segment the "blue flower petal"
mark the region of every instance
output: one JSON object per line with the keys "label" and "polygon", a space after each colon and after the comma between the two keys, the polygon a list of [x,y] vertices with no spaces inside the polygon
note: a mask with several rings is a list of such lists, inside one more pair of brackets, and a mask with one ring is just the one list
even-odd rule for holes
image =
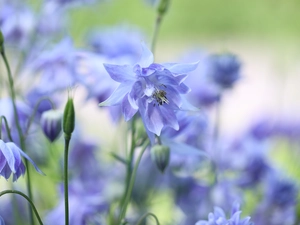
{"label": "blue flower petal", "polygon": [[6,143],[2,141],[4,140],[0,140],[0,148],[3,154],[6,159],[6,161],[11,171],[14,173],[16,172],[15,165],[15,157],[13,153],[6,144]]}
{"label": "blue flower petal", "polygon": [[163,122],[165,126],[168,126],[176,130],[180,129],[179,128],[179,124],[176,116],[173,110],[168,109],[167,106],[164,106],[160,107],[159,105],[159,108],[161,112],[161,114],[163,118]]}
{"label": "blue flower petal", "polygon": [[161,64],[167,69],[173,73],[178,74],[185,74],[195,70],[197,67],[199,62],[194,62],[196,63],[187,63],[183,64],[175,63],[171,63]]}
{"label": "blue flower petal", "polygon": [[5,165],[6,164],[6,160],[1,150],[0,152],[0,172],[1,172]]}
{"label": "blue flower petal", "polygon": [[13,182],[15,182],[20,176],[25,174],[26,169],[22,161],[21,163],[16,172],[16,173],[13,174]]}
{"label": "blue flower petal", "polygon": [[1,175],[6,179],[8,179],[10,176],[12,172],[8,164],[6,164],[0,173],[0,175]]}
{"label": "blue flower petal", "polygon": [[127,121],[131,119],[135,114],[137,112],[138,108],[133,108],[128,98],[129,98],[129,94],[128,94],[123,98],[122,105],[122,111],[125,118],[125,121]]}
{"label": "blue flower petal", "polygon": [[6,145],[10,150],[13,154],[15,159],[14,168],[15,171],[17,171],[20,165],[21,161],[21,156],[19,152],[20,149],[19,149],[15,143],[11,142],[7,142]]}
{"label": "blue flower petal", "polygon": [[140,59],[138,63],[136,64],[138,64],[143,68],[149,67],[153,62],[154,61],[154,57],[152,53],[147,47],[143,41],[142,46],[142,54]]}
{"label": "blue flower petal", "polygon": [[21,155],[29,161],[34,167],[37,172],[43,175],[45,175],[38,167],[30,157],[24,152],[20,149],[19,150]]}
{"label": "blue flower petal", "polygon": [[129,81],[134,81],[135,79],[135,74],[134,74],[132,66],[126,65],[117,65],[107,64],[103,64],[106,70],[109,74],[112,79],[116,81],[121,83]]}
{"label": "blue flower petal", "polygon": [[121,83],[118,87],[112,94],[108,99],[98,105],[101,106],[112,106],[120,104],[127,93],[130,92],[130,91],[132,87],[126,83]]}

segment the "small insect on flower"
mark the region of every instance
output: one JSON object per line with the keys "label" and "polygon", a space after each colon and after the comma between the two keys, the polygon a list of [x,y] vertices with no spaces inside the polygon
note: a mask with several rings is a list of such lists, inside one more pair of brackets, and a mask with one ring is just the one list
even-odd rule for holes
{"label": "small insect on flower", "polygon": [[[166,91],[157,89],[153,92],[152,96],[156,101],[158,104],[159,105],[163,105],[164,103],[168,104],[169,102],[166,96],[167,92],[166,94]],[[154,105],[155,107],[155,102]]]}

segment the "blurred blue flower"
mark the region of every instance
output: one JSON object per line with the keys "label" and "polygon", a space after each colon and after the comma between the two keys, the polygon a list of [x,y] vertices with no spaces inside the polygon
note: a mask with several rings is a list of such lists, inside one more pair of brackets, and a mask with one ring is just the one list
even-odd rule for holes
{"label": "blurred blue flower", "polygon": [[76,79],[74,70],[75,66],[75,49],[73,46],[72,40],[69,38],[65,38],[60,42],[51,50],[46,51],[41,53],[32,63],[32,68],[37,72],[41,72],[41,75],[39,83],[39,87],[45,92],[49,92],[49,93],[60,90],[64,90],[71,86],[75,85]]}
{"label": "blurred blue flower", "polygon": [[35,28],[36,23],[35,20],[35,16],[30,8],[25,5],[19,3],[17,4],[13,4],[11,2],[2,4],[0,2],[0,27],[6,42],[13,45],[17,45],[20,49],[25,49],[30,41],[30,36]]}
{"label": "blurred blue flower", "polygon": [[15,143],[11,142],[6,142],[6,143],[2,140],[0,138],[0,175],[7,179],[13,174],[13,181],[16,181],[20,176],[25,174],[26,169],[22,160],[21,155],[25,158],[35,167],[36,171],[42,174],[44,174],[42,172],[26,153],[23,152]]}
{"label": "blurred blue flower", "polygon": [[63,115],[61,111],[57,110],[49,110],[47,111],[46,111],[42,114],[40,122],[42,130],[48,139],[52,142],[58,138],[62,130],[62,119]]}
{"label": "blurred blue flower", "polygon": [[0,215],[0,225],[5,225],[5,223],[2,217]]}
{"label": "blurred blue flower", "polygon": [[[108,205],[106,201],[107,200],[103,197],[103,193],[101,193],[103,184],[100,184],[94,180],[94,190],[91,190],[85,186],[83,182],[75,180],[69,183],[69,212],[70,224],[74,225],[93,224],[105,224],[105,222],[101,220],[101,214],[107,213]],[[57,225],[63,225],[65,224],[64,220],[65,214],[63,193],[61,197],[57,206],[51,211],[47,215],[45,219],[45,224],[48,225],[56,224]]]}
{"label": "blurred blue flower", "polygon": [[237,56],[230,53],[225,53],[223,54],[219,54],[211,55],[209,58],[208,71],[208,75],[212,81],[216,83],[217,85],[223,89],[231,88],[238,79],[240,79],[241,75],[241,70],[240,72],[241,67],[241,63],[238,57]]}
{"label": "blurred blue flower", "polygon": [[144,40],[144,36],[141,31],[134,27],[123,25],[113,27],[105,28],[99,31],[91,33],[88,39],[88,43],[92,46],[92,50],[99,54],[101,54],[109,58],[122,57],[128,57],[132,58],[132,62],[136,62],[140,56],[141,52],[140,44],[141,40]]}
{"label": "blurred blue flower", "polygon": [[207,221],[202,220],[197,222],[195,225],[253,225],[253,222],[250,222],[250,217],[247,217],[243,219],[240,219],[240,217],[241,211],[238,211],[238,208],[232,210],[232,211],[231,215],[229,219],[227,219],[225,213],[222,209],[218,207],[214,207],[214,212],[209,213]]}
{"label": "blurred blue flower", "polygon": [[104,64],[105,67],[111,78],[120,83],[121,83],[111,96],[105,101],[99,104],[101,106],[108,106],[121,104],[122,108],[122,111],[126,121],[130,119],[139,111],[140,113],[149,136],[152,141],[154,140],[154,134],[159,136],[163,128],[167,126],[171,127],[176,130],[180,128],[176,116],[175,111],[180,109],[195,110],[181,95],[189,92],[189,88],[183,83],[187,73],[193,70],[197,67],[197,63],[187,64],[157,64],[153,63],[153,55],[143,44],[143,51],[142,56],[139,62],[133,66],[129,65],[118,65]]}

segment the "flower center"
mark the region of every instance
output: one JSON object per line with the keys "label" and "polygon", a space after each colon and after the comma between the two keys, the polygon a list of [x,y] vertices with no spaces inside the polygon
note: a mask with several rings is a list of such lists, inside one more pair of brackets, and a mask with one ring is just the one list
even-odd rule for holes
{"label": "flower center", "polygon": [[[169,102],[166,96],[166,94],[167,94],[165,90],[161,90],[156,88],[152,94],[152,98],[159,104],[157,105],[163,105],[164,103],[168,104]],[[154,105],[155,107],[155,102]]]}

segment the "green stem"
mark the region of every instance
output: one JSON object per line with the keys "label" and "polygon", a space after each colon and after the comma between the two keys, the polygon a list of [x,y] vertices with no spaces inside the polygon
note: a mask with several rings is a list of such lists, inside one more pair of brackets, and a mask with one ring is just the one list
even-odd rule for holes
{"label": "green stem", "polygon": [[[5,54],[4,47],[5,46],[2,46],[3,48],[1,52],[1,55],[4,61],[6,69],[7,69],[9,84],[10,93],[12,101],[14,114],[14,118],[16,125],[20,141],[20,146],[23,151],[26,152],[25,139],[23,135],[19,120],[19,117],[17,111],[16,102],[16,98],[14,86],[14,83],[9,64]],[[26,184],[29,198],[33,201],[33,197],[31,189],[30,175],[30,171],[28,167],[28,161],[26,158],[25,163],[25,165],[27,169],[27,179]],[[29,213],[31,221],[31,224],[34,225],[35,223],[34,221],[32,208],[30,206],[29,211]]]}
{"label": "green stem", "polygon": [[138,157],[132,172],[132,174],[130,178],[129,186],[127,191],[123,206],[122,207],[121,212],[119,218],[119,223],[117,224],[121,224],[122,219],[125,217],[127,208],[128,205],[131,197],[132,191],[135,181],[137,170],[141,159],[143,154],[147,148],[149,143],[149,140],[147,140],[144,145]]}
{"label": "green stem", "polygon": [[151,213],[147,213],[143,215],[139,220],[136,225],[138,225],[142,224],[143,220],[147,218],[148,216],[152,216],[155,220],[157,225],[160,225],[159,221],[155,214]]}
{"label": "green stem", "polygon": [[158,15],[156,19],[154,31],[153,35],[151,49],[154,56],[154,54],[155,48],[158,35],[160,26],[161,25],[162,17],[161,15]]}
{"label": "green stem", "polygon": [[70,138],[66,138],[65,136],[65,143],[64,160],[64,188],[65,206],[65,225],[69,225],[69,208],[68,191],[68,156],[69,148]]}
{"label": "green stem", "polygon": [[37,210],[32,201],[32,200],[23,193],[19,191],[13,190],[6,190],[1,192],[0,193],[0,198],[2,195],[9,194],[16,194],[21,196],[27,200],[32,208],[33,211],[37,218],[40,225],[43,225],[43,223],[39,215]]}
{"label": "green stem", "polygon": [[1,116],[0,123],[0,139],[2,139],[2,120],[4,120],[5,124],[5,125],[7,132],[8,137],[11,142],[13,141],[10,130],[10,128],[9,128],[7,120],[5,116]]}
{"label": "green stem", "polygon": [[31,125],[34,119],[39,106],[40,105],[42,101],[47,100],[50,102],[51,106],[52,109],[56,108],[54,107],[54,103],[52,102],[50,98],[46,97],[43,97],[39,99],[34,108],[34,110],[30,118],[29,119],[28,124],[27,124],[24,136],[26,137],[27,136]]}

